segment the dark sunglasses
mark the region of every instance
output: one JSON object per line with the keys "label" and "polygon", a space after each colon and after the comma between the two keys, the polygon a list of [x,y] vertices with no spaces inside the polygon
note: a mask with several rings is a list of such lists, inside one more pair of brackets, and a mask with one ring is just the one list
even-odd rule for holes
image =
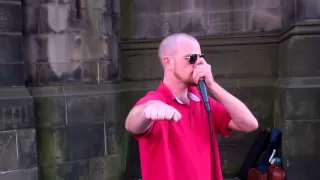
{"label": "dark sunglasses", "polygon": [[191,54],[187,56],[187,60],[188,59],[190,64],[195,64],[195,63],[198,59],[199,58],[204,58],[204,54]]}

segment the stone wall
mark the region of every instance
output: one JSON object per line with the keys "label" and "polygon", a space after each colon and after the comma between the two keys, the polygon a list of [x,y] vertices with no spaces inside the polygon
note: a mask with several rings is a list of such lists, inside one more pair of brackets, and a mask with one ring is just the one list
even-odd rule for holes
{"label": "stone wall", "polygon": [[[157,88],[162,76],[162,70],[156,56],[156,51],[161,38],[173,32],[186,32],[197,36],[207,59],[212,65],[215,78],[220,84],[245,103],[259,119],[260,129],[279,127],[283,133],[282,157],[289,180],[302,179],[318,179],[316,165],[319,158],[318,124],[319,116],[319,55],[317,49],[319,45],[320,23],[316,20],[320,18],[319,0],[259,1],[254,0],[182,1],[144,1],[140,0],[128,1],[112,1],[52,0],[48,1],[32,0],[19,1],[13,0],[0,0],[0,109],[2,113],[0,117],[0,179],[7,180],[23,179],[28,180],[95,179],[126,179],[139,178],[140,173],[137,143],[124,131],[124,119],[132,105],[149,90]],[[228,139],[219,137],[222,168],[225,177],[231,177],[235,175],[256,133],[235,133]],[[120,26],[122,41],[119,34]]]}
{"label": "stone wall", "polygon": [[33,110],[33,100],[28,91],[24,86],[25,77],[24,64],[22,45],[22,25],[21,2],[16,0],[9,0],[7,1],[0,1],[0,179],[5,180],[18,179],[33,180],[37,179],[37,164],[35,120]]}
{"label": "stone wall", "polygon": [[119,6],[118,1],[84,1],[80,0],[64,1],[39,1],[25,0],[24,5],[24,41],[25,63],[28,89],[33,98],[34,114],[37,130],[37,144],[39,179],[53,180],[62,179],[113,179],[124,176],[126,159],[126,136],[122,119],[127,111],[122,103],[124,95],[120,92],[113,91],[114,86],[102,85],[116,82],[119,78]]}
{"label": "stone wall", "polygon": [[277,32],[283,27],[282,16],[282,0],[217,0],[179,0],[173,1],[167,0],[159,1],[133,0],[131,1],[123,1],[124,17],[126,23],[123,24],[122,34],[124,38],[134,39],[147,38],[162,37],[175,32],[186,32],[196,36],[232,34],[236,33],[271,32]]}

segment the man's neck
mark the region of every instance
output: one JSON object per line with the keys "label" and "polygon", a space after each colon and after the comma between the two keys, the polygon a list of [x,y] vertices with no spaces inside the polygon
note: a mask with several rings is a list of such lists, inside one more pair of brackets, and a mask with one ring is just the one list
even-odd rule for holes
{"label": "man's neck", "polygon": [[188,92],[188,88],[185,84],[180,81],[176,79],[170,78],[170,81],[168,78],[164,78],[163,81],[163,83],[170,89],[173,94],[179,98],[187,99],[188,95],[187,97]]}

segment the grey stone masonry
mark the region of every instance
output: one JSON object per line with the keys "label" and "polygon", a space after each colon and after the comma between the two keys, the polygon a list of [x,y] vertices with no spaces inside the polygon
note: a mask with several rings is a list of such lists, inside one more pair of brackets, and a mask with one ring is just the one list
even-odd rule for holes
{"label": "grey stone masonry", "polygon": [[185,32],[197,36],[206,59],[212,66],[215,80],[235,96],[244,102],[258,119],[260,127],[257,131],[248,134],[235,132],[228,138],[218,137],[222,169],[225,178],[234,178],[255,136],[262,129],[278,128],[283,132],[281,159],[287,174],[287,180],[319,180],[318,162],[320,158],[320,127],[319,123],[320,115],[320,50],[320,0],[165,0],[161,1],[139,0],[45,0],[0,0],[0,180],[128,180],[141,178],[137,141],[125,131],[124,124],[127,114],[137,100],[143,96],[146,92],[157,88],[163,74],[157,55],[157,48],[163,37],[175,32]]}
{"label": "grey stone masonry", "polygon": [[22,178],[26,180],[37,180],[37,158],[36,139],[35,120],[33,110],[33,100],[26,88],[1,88],[0,91],[0,180],[16,180]]}
{"label": "grey stone masonry", "polygon": [[40,86],[68,84],[100,84],[112,81],[117,79],[119,74],[119,65],[118,61],[119,51],[119,10],[118,1],[110,0],[105,1],[99,0],[95,1],[73,0],[60,1],[60,0],[39,1],[35,0],[24,0],[24,31],[26,35],[24,43],[25,61],[27,66],[28,82],[29,86]]}
{"label": "grey stone masonry", "polygon": [[35,122],[33,104],[33,99],[25,87],[25,74],[23,54],[22,17],[22,10],[21,1],[17,0],[0,0],[0,180],[16,180],[20,179],[29,180],[37,180],[38,175],[37,160],[36,137]]}
{"label": "grey stone masonry", "polygon": [[8,87],[19,86],[23,87],[25,82],[24,61],[22,57],[22,24],[22,10],[20,1],[12,0],[5,1],[1,0],[0,3],[0,45],[1,43],[0,50],[0,87]]}

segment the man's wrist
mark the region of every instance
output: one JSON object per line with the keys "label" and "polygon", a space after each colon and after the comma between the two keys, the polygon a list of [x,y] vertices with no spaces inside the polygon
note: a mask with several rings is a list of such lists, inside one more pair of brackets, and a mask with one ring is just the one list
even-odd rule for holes
{"label": "man's wrist", "polygon": [[219,86],[216,82],[213,82],[213,84],[212,82],[208,88],[211,93],[214,94],[217,90]]}

